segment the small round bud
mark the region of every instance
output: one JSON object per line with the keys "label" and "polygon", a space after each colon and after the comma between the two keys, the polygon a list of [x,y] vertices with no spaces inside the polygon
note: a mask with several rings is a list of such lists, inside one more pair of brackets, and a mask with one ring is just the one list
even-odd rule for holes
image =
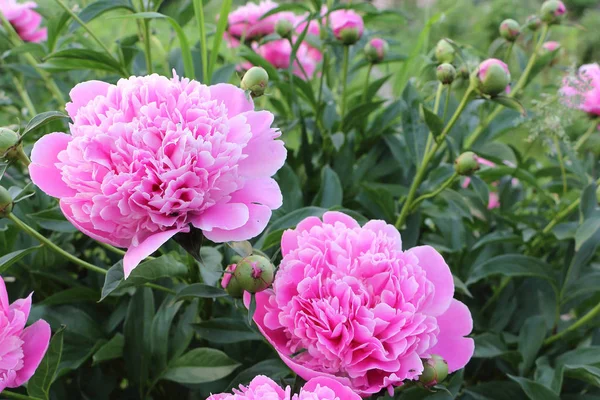
{"label": "small round bud", "polygon": [[20,142],[19,135],[13,131],[7,128],[0,128],[0,159],[10,159],[10,153],[14,151],[18,146]]}
{"label": "small round bud", "polygon": [[437,44],[435,50],[435,55],[439,63],[452,63],[455,55],[455,51],[453,47],[446,39],[441,39]]}
{"label": "small round bud", "polygon": [[237,264],[233,272],[233,280],[229,282],[230,286],[235,279],[241,289],[253,293],[261,292],[267,288],[272,284],[274,277],[274,267],[270,260],[260,255],[252,255],[245,258]]}
{"label": "small round bud", "polygon": [[283,38],[287,38],[290,37],[294,27],[292,23],[292,22],[285,18],[281,18],[276,22],[275,27],[275,32],[280,36]]}
{"label": "small round bud", "polygon": [[13,206],[13,200],[11,195],[10,194],[7,189],[6,189],[2,186],[0,186],[0,218],[2,218],[6,217],[12,212]]}
{"label": "small round bud", "polygon": [[447,63],[443,63],[437,67],[436,72],[437,79],[443,84],[448,85],[452,83],[456,77],[456,69],[452,65]]}
{"label": "small round bud", "polygon": [[427,386],[433,386],[439,383],[444,381],[448,375],[448,365],[446,361],[441,357],[437,355],[433,354],[429,359],[423,361],[424,369],[422,373],[419,378],[420,382]]}
{"label": "small round bud", "polygon": [[388,43],[384,40],[380,38],[372,38],[367,44],[364,49],[366,57],[371,63],[375,64],[383,61],[389,49]]}
{"label": "small round bud", "polygon": [[469,176],[476,172],[480,167],[479,161],[477,155],[474,153],[469,151],[461,154],[455,161],[454,168],[457,173],[462,176]]}
{"label": "small round bud", "polygon": [[492,96],[496,96],[502,92],[507,91],[511,79],[510,72],[507,65],[500,60],[491,58],[484,61],[480,64],[477,76],[479,83],[479,88],[482,93]]}
{"label": "small round bud", "polygon": [[525,25],[528,29],[532,31],[536,31],[541,27],[542,23],[541,19],[536,15],[530,15],[526,20]]}
{"label": "small round bud", "polygon": [[502,37],[506,40],[512,42],[516,41],[521,32],[521,28],[518,22],[512,19],[505,19],[500,25],[499,32]]}
{"label": "small round bud", "polygon": [[543,3],[541,9],[541,19],[545,22],[549,24],[559,24],[566,14],[567,10],[563,2],[558,0],[548,0]]}
{"label": "small round bud", "polygon": [[254,98],[259,97],[263,95],[268,84],[269,76],[265,69],[256,66],[249,69],[244,75],[241,81],[241,88],[246,91],[249,91]]}
{"label": "small round bud", "polygon": [[240,286],[238,282],[234,277],[234,272],[237,266],[236,264],[232,264],[226,267],[225,272],[221,281],[221,285],[229,295],[235,298],[241,298],[243,295],[243,290]]}

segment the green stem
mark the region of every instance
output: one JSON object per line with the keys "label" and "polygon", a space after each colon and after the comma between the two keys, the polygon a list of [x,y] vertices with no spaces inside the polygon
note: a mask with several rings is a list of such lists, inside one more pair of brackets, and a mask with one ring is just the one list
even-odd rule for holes
{"label": "green stem", "polygon": [[[443,92],[443,84],[440,82],[438,85],[434,102],[434,107],[433,112],[437,115],[439,110],[439,106],[442,92]],[[431,131],[428,134],[427,140],[425,148],[425,153],[426,155],[429,151],[430,147],[433,140],[433,135]]]}
{"label": "green stem", "polygon": [[447,112],[449,104],[449,101],[451,93],[451,85],[447,85],[447,88],[445,102],[443,111],[442,122],[445,123]]}
{"label": "green stem", "polygon": [[227,17],[230,12],[232,4],[232,0],[223,0],[222,2],[221,9],[219,14],[223,20],[217,27],[217,31],[214,37],[212,51],[210,55],[210,59],[208,69],[208,75],[212,78],[213,71],[219,54],[224,32],[226,28]]}
{"label": "green stem", "polygon": [[542,231],[543,234],[547,234],[561,221],[577,209],[580,203],[580,199],[579,198],[574,201],[566,208],[559,212],[548,224]]}
{"label": "green stem", "polygon": [[9,399],[30,400],[38,400],[36,398],[21,394],[4,390],[0,393],[0,397],[3,397]]}
{"label": "green stem", "polygon": [[587,323],[597,316],[600,312],[600,302],[586,314],[581,318],[564,330],[548,338],[544,341],[544,345],[549,345],[560,339],[567,334],[579,328]]}
{"label": "green stem", "polygon": [[435,197],[436,196],[444,190],[451,185],[458,176],[458,175],[455,171],[442,185],[432,192],[422,195],[416,199],[413,203],[413,205],[411,211],[413,211],[417,208],[420,203],[429,198]]}
{"label": "green stem", "polygon": [[12,79],[16,89],[28,110],[32,118],[37,115],[37,111],[28,94],[24,87],[16,76],[12,75]]}
{"label": "green stem", "polygon": [[203,75],[202,79],[204,83],[208,84],[210,81],[210,77],[208,74],[208,56],[206,35],[205,26],[205,20],[204,15],[203,4],[202,0],[193,0],[194,11],[199,32],[200,40],[200,46],[202,65],[202,69]]}
{"label": "green stem", "polygon": [[563,194],[566,194],[567,190],[567,179],[565,165],[563,156],[562,151],[560,147],[560,143],[558,139],[557,135],[553,135],[553,139],[556,149],[559,163],[561,171],[562,180],[563,188]]}
{"label": "green stem", "polygon": [[[516,85],[512,88],[511,93],[507,96],[512,98],[518,95],[521,90],[526,86],[528,78],[535,64],[540,49],[543,44],[549,29],[549,25],[544,25],[538,41],[534,50],[525,69],[521,75]],[[485,129],[498,115],[501,111],[503,106],[496,106],[492,113],[481,123],[478,126],[465,141],[464,148],[466,150],[470,149],[478,139]]]}
{"label": "green stem", "polygon": [[346,110],[346,103],[347,103],[346,99],[347,81],[349,62],[349,46],[345,44],[344,49],[343,63],[342,82],[342,94],[340,114],[341,120],[344,121],[345,114]]}
{"label": "green stem", "polygon": [[145,57],[147,68],[147,74],[153,74],[152,56],[151,48],[150,27],[150,22],[148,19],[144,19],[142,23],[143,29],[143,34],[145,53]]}
{"label": "green stem", "polygon": [[423,179],[429,163],[438,150],[444,142],[447,135],[453,127],[462,112],[466,106],[469,98],[475,87],[470,86],[465,93],[458,107],[450,120],[443,130],[432,149],[426,153],[413,181],[409,190],[409,193],[395,224],[396,228],[400,229],[403,227],[406,220],[412,207],[412,203],[418,189]]}
{"label": "green stem", "polygon": [[372,70],[374,64],[373,63],[369,63],[369,65],[366,76],[365,80],[363,96],[362,101],[364,103],[366,103],[368,90],[369,86],[369,81]]}
{"label": "green stem", "polygon": [[593,119],[592,123],[588,129],[577,141],[574,147],[575,151],[579,151],[581,147],[589,138],[596,130],[598,125],[598,119]]}
{"label": "green stem", "polygon": [[508,67],[510,60],[514,44],[514,42],[510,42],[505,55],[504,60]]}

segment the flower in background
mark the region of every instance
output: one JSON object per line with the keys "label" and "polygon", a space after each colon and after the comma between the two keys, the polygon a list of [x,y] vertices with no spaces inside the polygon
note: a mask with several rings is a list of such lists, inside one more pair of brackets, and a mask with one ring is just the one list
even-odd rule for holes
{"label": "flower in background", "polygon": [[542,48],[547,51],[550,52],[554,51],[560,48],[561,46],[559,42],[553,41],[550,41],[543,43]]}
{"label": "flower in background", "polygon": [[73,122],[70,127],[71,134],[54,133],[43,136],[33,147],[30,171],[32,181],[48,194],[60,199],[60,206],[67,219],[88,236],[111,245],[128,248],[123,264],[126,278],[138,264],[178,232],[189,232],[190,225],[203,231],[205,237],[215,242],[248,240],[262,232],[270,218],[272,210],[281,206],[282,196],[278,185],[271,177],[285,163],[286,151],[283,142],[276,139],[281,133],[272,127],[273,115],[267,111],[254,111],[253,103],[240,88],[227,84],[207,86],[196,81],[175,77],[171,79],[154,74],[149,76],[120,79],[116,85],[98,81],[90,81],[77,85],[70,93],[72,101],[65,106]]}
{"label": "flower in background", "polygon": [[[260,55],[276,68],[281,69],[288,69],[290,62],[290,58],[292,51],[292,46],[287,39],[280,39],[278,40],[270,41],[256,48],[256,52]],[[297,52],[293,70],[294,74],[302,78],[307,78],[309,79],[313,76],[316,69],[316,60],[310,55],[308,46],[303,42],[299,47]],[[305,77],[304,72],[306,73],[306,77]]]}
{"label": "flower in background", "polygon": [[48,348],[51,332],[51,328],[45,320],[39,320],[26,328],[24,328],[30,313],[32,293],[26,299],[18,299],[10,305],[4,280],[0,277],[0,392],[6,388],[15,388],[24,384],[32,377],[42,360]]}
{"label": "flower in background", "polygon": [[364,396],[401,385],[404,381],[417,379],[424,369],[423,360],[439,354],[447,363],[450,372],[463,368],[472,356],[474,348],[473,339],[463,337],[472,331],[472,318],[467,306],[453,298],[454,286],[452,274],[442,256],[430,246],[422,246],[403,251],[399,231],[382,221],[372,220],[362,227],[348,215],[338,212],[327,212],[321,219],[314,217],[305,218],[295,229],[284,231],[281,244],[283,258],[271,289],[256,294],[256,308],[254,319],[261,331],[291,369],[305,380],[321,377],[334,379]]}
{"label": "flower in background", "polygon": [[23,3],[19,3],[15,0],[0,0],[0,11],[11,24],[24,42],[41,42],[47,39],[47,28],[40,28],[42,18],[40,14],[33,10],[38,6],[35,2],[30,1]]}
{"label": "flower in background", "polygon": [[336,38],[344,44],[348,45],[356,43],[362,36],[364,29],[364,23],[362,17],[353,10],[342,9],[334,11],[329,14],[330,25]]}
{"label": "flower in background", "polygon": [[250,41],[259,39],[275,32],[275,26],[278,20],[282,18],[289,19],[292,24],[295,20],[294,13],[286,12],[278,13],[261,19],[265,14],[278,6],[278,3],[268,0],[264,0],[257,4],[250,2],[236,9],[228,15],[228,25],[227,32],[230,37],[238,41]]}
{"label": "flower in background", "polygon": [[574,108],[578,108],[591,115],[600,116],[600,66],[596,63],[583,65],[579,70],[577,75],[573,77],[568,77],[563,80],[563,86],[560,93],[565,97],[565,101],[567,105]]}
{"label": "flower in background", "polygon": [[233,393],[222,393],[209,396],[207,400],[334,400],[359,400],[362,398],[349,388],[332,379],[320,377],[309,380],[303,387],[298,394],[292,394],[289,386],[283,389],[268,377],[259,375],[254,378],[247,386],[240,385],[239,389],[233,389]]}

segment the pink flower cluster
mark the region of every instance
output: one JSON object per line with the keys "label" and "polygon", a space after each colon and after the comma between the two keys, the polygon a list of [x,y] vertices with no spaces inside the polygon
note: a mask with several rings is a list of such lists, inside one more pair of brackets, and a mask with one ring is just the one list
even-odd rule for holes
{"label": "pink flower cluster", "polygon": [[600,67],[597,63],[584,65],[580,68],[576,77],[569,77],[564,79],[561,92],[565,99],[568,106],[578,108],[591,115],[600,116]]}
{"label": "pink flower cluster", "polygon": [[361,400],[360,396],[355,393],[349,388],[332,379],[321,377],[311,379],[304,385],[299,394],[292,394],[289,386],[283,389],[268,377],[262,376],[257,376],[246,386],[240,385],[240,389],[234,389],[232,394],[226,393],[212,395],[206,400]]}
{"label": "pink flower cluster", "polygon": [[38,6],[35,2],[30,1],[23,3],[19,3],[15,0],[0,0],[0,11],[11,24],[22,40],[29,42],[41,42],[47,39],[47,28],[40,28],[42,18],[40,14],[33,10]]}
{"label": "pink flower cluster", "polygon": [[31,378],[42,360],[47,350],[52,330],[46,321],[39,320],[25,329],[25,325],[29,316],[31,305],[31,293],[26,299],[19,299],[10,305],[4,281],[0,276],[0,392],[6,388],[15,388],[21,386]]}
{"label": "pink flower cluster", "polygon": [[454,290],[453,277],[443,257],[430,246],[422,246],[403,251],[400,235],[394,227],[382,221],[372,220],[362,227],[348,215],[338,212],[327,212],[321,219],[314,217],[305,218],[295,229],[284,232],[281,244],[283,258],[271,290],[257,293],[254,319],[261,331],[291,369],[306,380],[322,376],[334,379],[364,396],[401,385],[406,380],[415,380],[423,371],[423,360],[435,353],[446,360],[451,372],[464,367],[473,354],[474,341],[464,337],[472,331],[471,314],[466,306],[453,298]]}
{"label": "pink flower cluster", "polygon": [[248,240],[262,232],[270,218],[272,210],[281,206],[282,196],[278,185],[271,177],[285,163],[286,151],[283,142],[276,139],[281,132],[271,127],[274,116],[268,111],[254,111],[253,101],[240,88],[227,84],[207,86],[193,80],[163,77],[155,75],[122,79],[115,85],[95,80],[79,84],[70,93],[72,101],[65,106],[73,122],[70,127],[71,134],[54,133],[43,136],[35,145],[31,153],[32,163],[29,168],[32,181],[48,194],[60,199],[60,207],[67,219],[88,236],[105,243],[129,249],[124,258],[124,270],[126,278],[138,263],[179,232],[188,232],[191,226],[202,230],[205,237],[215,242]]}

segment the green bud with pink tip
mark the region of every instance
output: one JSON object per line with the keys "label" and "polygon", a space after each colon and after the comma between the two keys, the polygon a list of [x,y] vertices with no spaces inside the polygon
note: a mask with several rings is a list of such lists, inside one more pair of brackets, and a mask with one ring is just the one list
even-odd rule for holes
{"label": "green bud with pink tip", "polygon": [[474,153],[469,151],[461,154],[455,161],[454,168],[457,174],[464,176],[469,176],[476,172],[480,167],[479,161],[477,155]]}
{"label": "green bud with pink tip", "polygon": [[433,386],[443,381],[447,378],[448,374],[448,365],[446,361],[441,357],[437,355],[433,354],[430,359],[423,360],[424,368],[423,373],[419,376],[419,381],[426,386]]}
{"label": "green bud with pink tip", "polygon": [[542,23],[541,19],[536,15],[530,15],[526,20],[525,25],[528,29],[532,31],[536,31],[541,27]]}
{"label": "green bud with pink tip", "polygon": [[221,283],[222,287],[233,297],[242,297],[244,291],[251,293],[258,293],[268,288],[272,283],[274,278],[275,268],[269,259],[263,256],[257,255],[252,255],[242,259],[236,264],[228,265]]}
{"label": "green bud with pink tip", "polygon": [[496,96],[503,92],[506,92],[509,86],[511,78],[510,72],[507,65],[500,60],[492,58],[484,61],[479,65],[479,69],[477,74],[479,90],[483,93],[492,96]]}
{"label": "green bud with pink tip", "polygon": [[443,63],[437,67],[436,72],[436,76],[439,81],[443,84],[448,85],[452,83],[456,77],[457,73],[455,68],[451,64]]}
{"label": "green bud with pink tip", "polygon": [[500,35],[506,40],[510,42],[516,41],[522,31],[518,22],[512,19],[506,19],[500,24],[499,31]]}
{"label": "green bud with pink tip", "polygon": [[548,0],[542,4],[541,11],[541,20],[549,24],[560,24],[562,20],[565,16],[567,11],[566,7],[562,1],[556,0]]}

